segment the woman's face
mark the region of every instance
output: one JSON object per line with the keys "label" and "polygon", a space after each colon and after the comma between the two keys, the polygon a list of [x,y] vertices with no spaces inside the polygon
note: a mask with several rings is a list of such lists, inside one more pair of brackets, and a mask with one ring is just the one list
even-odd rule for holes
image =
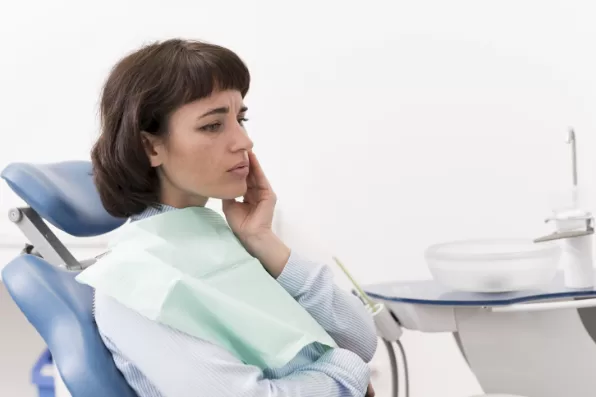
{"label": "woman's face", "polygon": [[219,91],[213,93],[210,97],[187,104],[176,110],[170,117],[168,133],[162,139],[145,133],[145,144],[152,167],[157,167],[161,185],[161,203],[180,208],[190,206],[203,206],[209,198],[231,199],[241,196],[247,191],[246,178],[249,171],[248,152],[254,146],[247,134],[243,125],[246,109],[239,91]]}

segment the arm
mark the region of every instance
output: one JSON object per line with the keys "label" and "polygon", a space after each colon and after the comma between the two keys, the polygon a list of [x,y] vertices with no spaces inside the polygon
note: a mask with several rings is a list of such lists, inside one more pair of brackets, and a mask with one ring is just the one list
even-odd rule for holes
{"label": "arm", "polygon": [[371,362],[377,346],[377,337],[374,321],[359,299],[335,285],[331,270],[325,265],[313,263],[302,258],[288,248],[272,231],[243,242],[250,253],[260,261],[267,270],[310,314],[330,335],[340,347],[351,351],[357,354],[366,362]]}
{"label": "arm", "polygon": [[135,367],[166,397],[192,397],[207,396],[232,397],[361,397],[365,394],[370,375],[367,365],[355,353],[342,349],[333,349],[326,352],[315,362],[305,365],[297,366],[289,376],[276,379],[266,379],[259,368],[243,364],[227,351],[209,342],[192,337],[147,319],[128,309],[109,298],[98,296],[96,303],[96,319],[102,333],[127,361]]}
{"label": "arm", "polygon": [[356,353],[367,362],[371,360],[375,352],[377,341],[374,322],[358,299],[340,290],[334,284],[329,270],[322,266],[310,265],[303,261],[293,260],[297,256],[291,255],[290,250],[273,232],[272,227],[275,204],[277,199],[254,153],[249,149],[250,171],[247,180],[247,189],[241,202],[231,199],[223,199],[222,208],[229,226],[250,254],[258,259],[264,267],[319,323],[335,339],[339,346]]}
{"label": "arm", "polygon": [[371,362],[377,347],[377,339],[374,321],[358,298],[336,286],[333,280],[333,274],[327,266],[311,262],[292,252],[282,272],[277,280],[311,315],[330,335],[341,348],[347,349],[357,354],[366,362]]}

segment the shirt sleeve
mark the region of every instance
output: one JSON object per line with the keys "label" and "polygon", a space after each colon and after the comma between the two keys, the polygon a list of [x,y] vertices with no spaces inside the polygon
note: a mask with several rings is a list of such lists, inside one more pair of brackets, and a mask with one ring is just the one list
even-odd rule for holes
{"label": "shirt sleeve", "polygon": [[334,283],[332,271],[326,265],[314,263],[301,257],[297,253],[292,252],[287,264],[277,280],[310,314],[329,334],[340,347],[354,352],[366,362],[370,362],[375,354],[378,341],[374,321],[371,315],[357,297],[341,289]]}
{"label": "shirt sleeve", "polygon": [[[232,397],[363,397],[370,379],[370,369],[364,361],[351,351],[339,348],[328,350],[316,362],[299,366],[288,376],[277,379],[267,379],[260,368],[243,363],[226,350],[214,344],[191,336],[150,320],[123,306],[111,298],[97,295],[95,304],[96,320],[102,336],[123,360],[114,360],[129,383],[141,397],[194,397],[207,396]],[[141,381],[135,383],[133,368],[151,383],[152,387],[141,387]],[[159,390],[160,395],[152,394],[151,390]]]}

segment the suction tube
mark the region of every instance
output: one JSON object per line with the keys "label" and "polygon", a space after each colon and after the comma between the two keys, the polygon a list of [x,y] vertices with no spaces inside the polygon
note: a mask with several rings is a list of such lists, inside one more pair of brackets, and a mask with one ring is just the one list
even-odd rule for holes
{"label": "suction tube", "polygon": [[409,378],[406,354],[403,345],[399,339],[403,332],[398,321],[390,311],[383,304],[375,302],[369,297],[355,280],[344,265],[335,256],[333,259],[351,282],[354,288],[354,292],[360,299],[372,316],[375,322],[377,334],[383,341],[388,353],[391,367],[392,397],[400,397],[399,389],[400,383],[398,361],[395,353],[394,342],[399,350],[403,364],[405,397],[409,397]]}
{"label": "suction tube", "polygon": [[405,350],[401,341],[390,342],[385,340],[382,340],[387,350],[389,356],[391,371],[392,382],[391,393],[391,397],[400,397],[399,388],[400,385],[399,380],[399,371],[396,354],[393,342],[399,349],[403,364],[404,380],[404,388],[405,392],[404,397],[409,397],[409,377],[407,361],[406,357]]}

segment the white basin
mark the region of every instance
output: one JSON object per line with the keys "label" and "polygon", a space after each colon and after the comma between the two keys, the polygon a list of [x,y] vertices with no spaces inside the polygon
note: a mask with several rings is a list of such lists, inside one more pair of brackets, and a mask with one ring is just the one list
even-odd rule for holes
{"label": "white basin", "polygon": [[429,268],[435,280],[450,289],[470,292],[489,293],[509,292],[537,288],[552,281],[557,271],[561,250],[556,241],[540,243],[535,243],[530,239],[476,239],[443,243],[430,246],[424,254]]}

